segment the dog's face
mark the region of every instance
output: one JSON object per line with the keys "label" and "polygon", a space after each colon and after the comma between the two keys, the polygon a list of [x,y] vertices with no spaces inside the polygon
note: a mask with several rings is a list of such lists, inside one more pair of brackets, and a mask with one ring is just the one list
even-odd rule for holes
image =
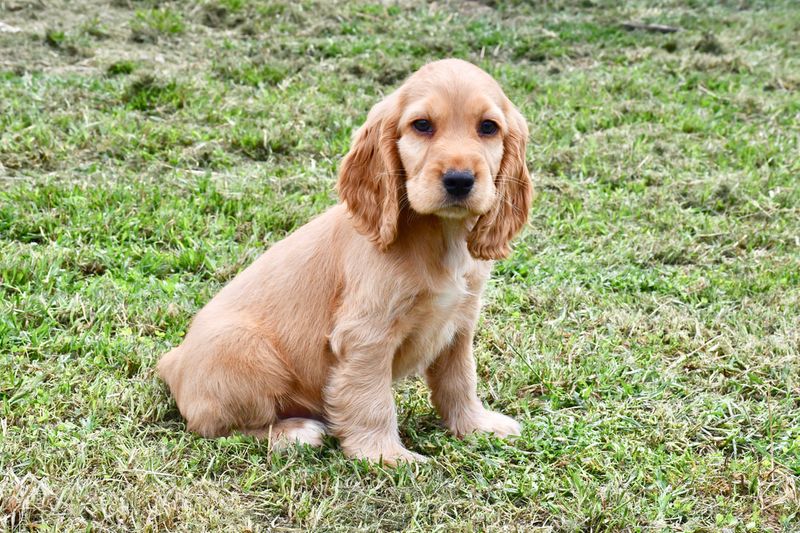
{"label": "dog's face", "polygon": [[400,117],[398,149],[406,179],[405,186],[409,205],[415,212],[453,218],[485,214],[495,201],[496,191],[493,180],[499,173],[504,150],[503,139],[508,130],[508,124],[501,106],[503,96],[496,84],[483,72],[435,72],[428,75],[424,69],[409,80],[407,90],[407,103]]}
{"label": "dog's face", "polygon": [[524,157],[528,132],[525,121],[494,80],[478,67],[460,60],[445,60],[426,65],[414,74],[397,90],[372,109],[365,124],[356,134],[353,145],[340,170],[339,191],[358,227],[385,249],[396,238],[398,214],[406,207],[420,214],[459,219],[477,218],[468,241],[470,251],[475,258],[490,259],[505,257],[509,252],[508,242],[526,221],[532,193]]}

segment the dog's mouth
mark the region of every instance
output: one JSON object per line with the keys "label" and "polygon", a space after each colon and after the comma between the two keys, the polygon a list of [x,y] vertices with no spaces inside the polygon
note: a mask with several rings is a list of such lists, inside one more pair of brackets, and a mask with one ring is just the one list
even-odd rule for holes
{"label": "dog's mouth", "polygon": [[409,205],[416,213],[433,215],[445,219],[454,219],[459,220],[482,215],[488,210],[486,189],[480,177],[468,184],[450,184],[449,190],[439,177],[432,177],[422,171],[406,182],[406,197]]}

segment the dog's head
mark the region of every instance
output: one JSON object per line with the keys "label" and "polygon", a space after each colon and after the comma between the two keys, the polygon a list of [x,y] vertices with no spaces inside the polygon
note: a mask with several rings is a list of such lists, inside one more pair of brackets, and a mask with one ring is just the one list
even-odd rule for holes
{"label": "dog's head", "polygon": [[399,214],[405,206],[418,213],[453,219],[477,219],[468,236],[468,248],[474,257],[482,259],[500,259],[510,254],[509,242],[526,222],[532,194],[532,189],[525,159],[528,130],[525,120],[492,78],[480,68],[464,61],[451,59],[428,64],[415,73],[399,88],[371,110],[365,124],[356,132],[352,146],[340,169],[338,190],[359,230],[370,236],[381,249],[386,249],[396,238]]}

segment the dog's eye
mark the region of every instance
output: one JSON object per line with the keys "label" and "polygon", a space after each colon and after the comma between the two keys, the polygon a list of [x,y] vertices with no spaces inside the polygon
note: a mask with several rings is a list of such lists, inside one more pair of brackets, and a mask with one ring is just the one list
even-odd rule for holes
{"label": "dog's eye", "polygon": [[498,125],[493,121],[489,120],[485,120],[480,123],[479,128],[479,134],[486,136],[490,136],[495,134],[499,130]]}
{"label": "dog's eye", "polygon": [[413,128],[417,131],[424,134],[433,134],[433,127],[432,123],[428,120],[422,119],[418,119],[420,120],[415,120],[412,124]]}

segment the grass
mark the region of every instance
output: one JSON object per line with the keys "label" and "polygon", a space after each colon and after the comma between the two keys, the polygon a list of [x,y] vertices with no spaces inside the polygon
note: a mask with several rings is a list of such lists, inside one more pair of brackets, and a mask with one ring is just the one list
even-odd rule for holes
{"label": "grass", "polygon": [[[800,10],[791,2],[590,2],[382,3],[324,2],[87,0],[63,6],[14,3],[2,21],[23,31],[0,33],[0,522],[5,529],[76,530],[289,530],[798,531],[800,525],[800,172],[797,120],[800,113]],[[481,396],[487,404],[522,421],[524,436],[513,444],[478,436],[456,441],[438,426],[423,384],[415,379],[396,386],[402,439],[410,448],[434,458],[430,464],[392,469],[345,460],[333,440],[321,450],[299,448],[278,456],[248,437],[204,440],[189,434],[153,368],[160,355],[179,342],[192,316],[221,286],[269,246],[332,204],[336,167],[368,109],[419,65],[449,55],[480,64],[499,80],[532,125],[528,159],[539,195],[512,257],[496,265],[476,340]],[[667,35],[620,29],[627,19],[680,26],[683,31]]]}

